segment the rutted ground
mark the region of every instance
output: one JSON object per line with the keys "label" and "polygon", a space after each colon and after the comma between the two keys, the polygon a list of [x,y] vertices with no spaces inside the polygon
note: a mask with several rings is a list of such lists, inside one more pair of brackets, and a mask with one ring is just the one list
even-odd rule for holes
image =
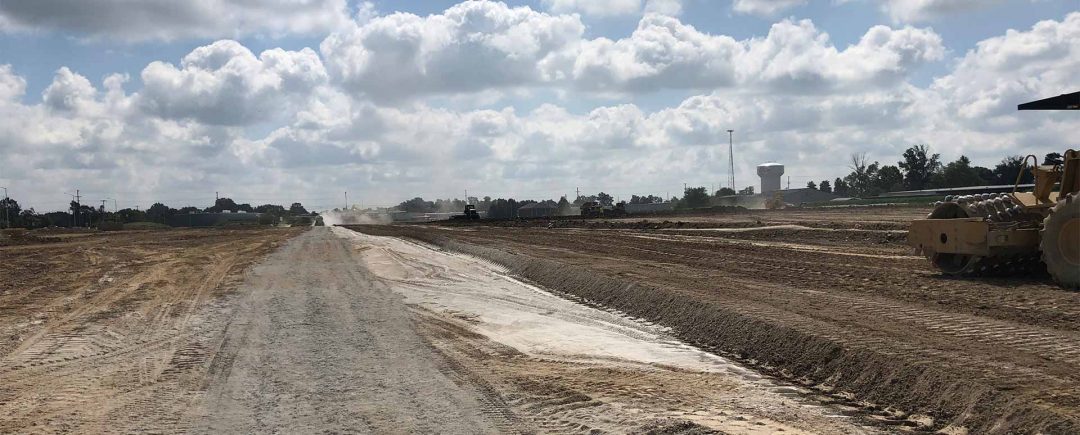
{"label": "rutted ground", "polygon": [[422,329],[429,331],[429,339],[464,373],[505,402],[509,417],[520,429],[550,432],[586,432],[592,430],[617,433],[645,429],[649,426],[695,425],[728,433],[863,433],[873,431],[841,415],[849,409],[822,405],[796,386],[774,382],[723,358],[680,343],[663,328],[567,300],[509,276],[504,268],[481,260],[393,238],[370,236],[335,228],[339,234],[352,240],[369,270],[419,308]]}
{"label": "rutted ground", "polygon": [[825,403],[800,387],[771,380],[721,358],[680,343],[662,328],[569,301],[515,279],[493,264],[395,239],[364,236],[341,229],[319,229],[195,230],[130,233],[91,233],[2,248],[6,264],[0,302],[0,329],[4,339],[0,355],[0,433],[200,433],[327,432],[556,433],[641,432],[668,433],[864,433],[877,431],[848,416],[853,407]]}
{"label": "rutted ground", "polygon": [[[559,223],[528,222],[526,228],[488,227],[363,227],[361,231],[412,237],[484,255],[537,282],[673,327],[676,334],[699,344],[732,353],[826,390],[852,392],[858,398],[934,417],[933,428],[967,428],[977,431],[1043,431],[1068,433],[1080,426],[1080,294],[1060,289],[1041,276],[957,280],[941,277],[891,234],[918,210],[857,209],[844,211],[849,217],[822,225],[823,219],[838,217],[835,211],[822,212],[818,220],[811,211],[756,213],[716,219],[701,218],[697,226],[630,220],[581,224],[582,228],[559,228]],[[700,228],[758,228],[752,231],[708,231]],[[603,277],[610,285],[577,285]]]}
{"label": "rutted ground", "polygon": [[299,231],[291,229],[201,230],[91,234],[59,238],[48,243],[0,247],[4,265],[0,281],[0,433],[51,433],[68,431],[90,433],[160,430],[179,432],[186,430],[187,416],[202,395],[207,367],[220,342],[229,311],[224,297],[239,280],[241,271]]}

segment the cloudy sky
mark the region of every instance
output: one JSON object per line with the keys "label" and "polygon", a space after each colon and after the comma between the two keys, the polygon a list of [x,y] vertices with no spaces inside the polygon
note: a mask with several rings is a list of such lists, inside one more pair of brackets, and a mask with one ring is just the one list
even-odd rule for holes
{"label": "cloudy sky", "polygon": [[950,161],[962,154],[989,166],[1008,154],[1044,153],[1079,146],[1080,119],[1073,113],[1016,112],[1017,103],[1080,90],[1080,3],[1076,0],[559,0],[509,1],[202,0],[186,2],[167,0],[0,0],[0,182],[23,206],[45,211],[65,208],[69,192],[79,188],[88,204],[115,197],[122,207],[164,202],[174,207],[211,204],[216,193],[254,204],[300,201],[317,209],[342,205],[345,190],[353,203],[388,205],[416,195],[430,198],[469,195],[536,199],[603,190],[625,198],[633,194],[677,194],[684,183],[714,187],[727,179],[727,129],[734,129],[738,187],[757,183],[754,167],[765,160],[785,163],[793,186],[846,174],[846,158],[856,151],[890,164],[911,144],[926,143]]}

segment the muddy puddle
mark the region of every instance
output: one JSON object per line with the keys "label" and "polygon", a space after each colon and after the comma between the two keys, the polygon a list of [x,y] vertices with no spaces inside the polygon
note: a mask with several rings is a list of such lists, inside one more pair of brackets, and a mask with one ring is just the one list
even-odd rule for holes
{"label": "muddy puddle", "polygon": [[[530,356],[568,363],[602,365],[649,370],[708,373],[732,386],[733,396],[745,402],[733,405],[741,409],[768,408],[770,413],[796,412],[827,420],[844,427],[843,433],[873,433],[875,429],[857,423],[848,411],[832,405],[824,405],[805,389],[768,378],[722,357],[680,342],[665,328],[619,314],[590,307],[561,297],[510,276],[504,268],[481,259],[441,250],[401,239],[367,235],[335,227],[335,233],[352,241],[369,270],[412,304],[462,320],[472,331]],[[684,416],[707,426],[739,433],[773,433],[779,429],[792,433],[811,433],[767,419],[751,419],[739,427],[757,429],[751,432],[721,423],[721,410],[698,410]],[[750,421],[765,421],[754,427]]]}

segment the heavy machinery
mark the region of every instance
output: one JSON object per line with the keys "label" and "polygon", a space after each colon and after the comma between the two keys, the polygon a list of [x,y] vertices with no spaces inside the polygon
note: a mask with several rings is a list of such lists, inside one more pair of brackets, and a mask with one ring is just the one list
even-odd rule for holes
{"label": "heavy machinery", "polygon": [[620,202],[614,206],[604,206],[596,201],[588,201],[581,204],[580,209],[581,210],[580,215],[587,218],[598,218],[603,217],[607,218],[622,217],[627,214],[625,206],[625,202]]}
{"label": "heavy machinery", "polygon": [[[1032,192],[1021,192],[1018,188],[1021,177],[1017,177],[1012,193],[950,196],[936,205],[926,219],[912,221],[908,236],[908,244],[920,250],[940,271],[950,275],[975,275],[1030,271],[1043,266],[1056,281],[1066,288],[1080,288],[1080,153],[1072,149],[1065,151],[1062,161],[1040,166],[1035,156],[1026,156],[1021,174],[1028,169],[1027,162],[1032,161],[1030,169],[1034,176],[1035,186]],[[1020,105],[1019,110],[1080,110],[1080,92]]]}
{"label": "heavy machinery", "polygon": [[782,192],[780,190],[776,190],[771,198],[766,200],[764,204],[764,208],[768,210],[777,210],[786,208],[787,205],[784,201]]}
{"label": "heavy machinery", "polygon": [[450,218],[453,220],[476,220],[480,219],[479,213],[476,209],[475,205],[468,204],[464,208],[463,215],[455,215]]}

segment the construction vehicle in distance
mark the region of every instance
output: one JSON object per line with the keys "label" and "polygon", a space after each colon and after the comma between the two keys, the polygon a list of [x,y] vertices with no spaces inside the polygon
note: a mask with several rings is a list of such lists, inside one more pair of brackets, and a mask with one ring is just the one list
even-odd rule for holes
{"label": "construction vehicle in distance", "polygon": [[476,220],[480,219],[480,215],[475,206],[470,204],[464,207],[463,215],[455,215],[450,218],[453,220]]}
{"label": "construction vehicle in distance", "polygon": [[597,201],[588,201],[581,204],[580,209],[581,210],[580,215],[586,218],[609,218],[622,217],[626,215],[625,202],[620,202],[614,206],[603,206]]}
{"label": "construction vehicle in distance", "polygon": [[781,191],[776,191],[770,199],[766,199],[764,204],[764,208],[768,210],[778,210],[786,208],[787,204],[784,202],[783,195]]}
{"label": "construction vehicle in distance", "polygon": [[[1030,169],[1034,176],[1035,186],[1032,192],[1019,192],[1020,175],[1011,194],[984,194],[946,197],[945,201],[937,203],[926,219],[913,221],[908,233],[908,244],[921,251],[940,271],[950,275],[978,275],[1030,271],[1042,265],[1057,282],[1067,288],[1080,288],[1080,152],[1070,149],[1065,152],[1061,161],[1041,166],[1034,155],[1026,156],[1021,173],[1028,170],[1027,162],[1032,161]],[[1019,105],[1019,110],[1080,110],[1080,92]]]}

